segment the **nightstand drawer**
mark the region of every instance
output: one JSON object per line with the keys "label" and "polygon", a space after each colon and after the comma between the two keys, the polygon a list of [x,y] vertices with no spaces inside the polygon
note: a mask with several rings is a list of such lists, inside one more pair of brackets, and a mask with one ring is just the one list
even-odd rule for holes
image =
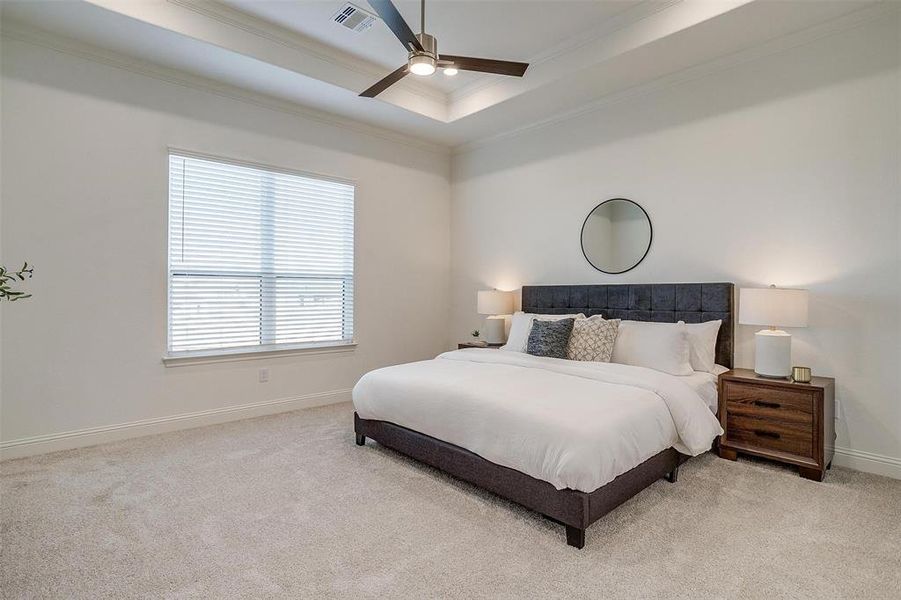
{"label": "nightstand drawer", "polygon": [[814,397],[810,392],[779,389],[730,381],[726,381],[724,385],[725,401],[725,408],[729,416],[741,416],[781,422],[809,424],[813,423],[814,403]]}
{"label": "nightstand drawer", "polygon": [[809,424],[777,421],[749,416],[741,416],[730,412],[727,416],[727,442],[741,444],[755,448],[774,450],[804,457],[813,457],[813,433]]}

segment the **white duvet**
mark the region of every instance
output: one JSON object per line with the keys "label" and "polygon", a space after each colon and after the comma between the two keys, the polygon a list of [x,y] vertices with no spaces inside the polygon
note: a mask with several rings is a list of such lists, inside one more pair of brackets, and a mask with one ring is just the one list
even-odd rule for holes
{"label": "white duvet", "polygon": [[435,359],[378,369],[363,376],[353,390],[353,401],[359,417],[391,422],[459,446],[497,464],[512,468],[561,488],[591,492],[670,446],[685,454],[696,455],[709,449],[714,438],[722,433],[719,422],[697,392],[677,377],[647,368],[610,363],[578,362],[498,350],[468,349],[444,353]]}

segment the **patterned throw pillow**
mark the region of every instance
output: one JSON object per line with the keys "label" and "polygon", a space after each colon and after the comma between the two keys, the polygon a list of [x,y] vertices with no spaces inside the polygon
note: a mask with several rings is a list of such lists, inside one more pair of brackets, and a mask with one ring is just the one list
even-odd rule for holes
{"label": "patterned throw pillow", "polygon": [[566,352],[575,319],[567,318],[554,321],[535,320],[532,325],[527,344],[527,353],[532,355],[566,359]]}
{"label": "patterned throw pillow", "polygon": [[586,361],[610,362],[619,325],[620,319],[605,320],[599,314],[586,319],[578,320],[574,324],[567,349],[566,356],[569,360]]}

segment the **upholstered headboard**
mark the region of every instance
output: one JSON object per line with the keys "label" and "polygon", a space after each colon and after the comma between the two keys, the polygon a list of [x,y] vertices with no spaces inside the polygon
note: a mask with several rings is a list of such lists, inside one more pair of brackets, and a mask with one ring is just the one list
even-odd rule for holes
{"label": "upholstered headboard", "polygon": [[643,321],[696,323],[719,319],[724,320],[718,335],[716,347],[716,363],[732,369],[734,348],[734,283],[683,283],[676,284],[564,285],[536,286],[522,286],[522,311],[531,313],[552,314],[583,313],[587,316],[599,314],[605,318]]}

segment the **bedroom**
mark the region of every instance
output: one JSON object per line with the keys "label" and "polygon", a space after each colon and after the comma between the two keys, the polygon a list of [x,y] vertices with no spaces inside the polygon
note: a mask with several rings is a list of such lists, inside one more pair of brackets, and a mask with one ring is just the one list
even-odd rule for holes
{"label": "bedroom", "polygon": [[[33,276],[11,284],[31,297],[0,303],[0,544],[3,597],[637,597],[891,597],[901,574],[901,241],[901,18],[897,2],[425,2],[425,30],[450,52],[530,63],[522,77],[469,72],[405,78],[373,99],[358,96],[408,58],[374,3],[352,3],[373,21],[360,33],[332,21],[343,2],[70,1],[2,3],[0,264],[14,272],[27,260]],[[768,324],[790,332],[791,364],[833,381],[832,403],[825,384],[811,407],[833,407],[832,465],[819,482],[799,476],[799,465],[739,452],[735,462],[705,451],[666,471],[585,528],[582,549],[568,544],[561,518],[517,498],[390,449],[375,435],[355,446],[353,389],[366,373],[434,358],[499,327],[486,316],[562,309],[645,310],[644,287],[636,287],[634,308],[578,300],[579,286],[664,286],[658,297],[676,320],[675,284],[733,284],[719,332],[732,340],[731,366],[753,371],[761,358],[756,333]],[[188,163],[226,173],[236,185],[248,171],[327,189],[342,243],[324,243],[352,294],[321,294],[342,326],[329,342],[181,351],[172,330],[174,240],[184,196],[172,181]],[[599,204],[615,197],[633,201],[647,216],[646,254],[631,270],[597,269],[584,253],[583,224]],[[771,286],[806,290],[807,325],[743,323],[743,291]],[[210,257],[247,251],[240,229],[219,240],[211,227]],[[498,289],[510,309],[481,315],[477,293]],[[528,289],[570,285],[565,302],[530,300]],[[406,24],[420,31],[420,2],[395,2]],[[212,312],[200,325],[235,336],[229,315]],[[483,399],[491,390],[476,385],[465,391]],[[513,316],[504,317],[502,336],[512,335]],[[461,353],[501,356],[494,348]]]}

